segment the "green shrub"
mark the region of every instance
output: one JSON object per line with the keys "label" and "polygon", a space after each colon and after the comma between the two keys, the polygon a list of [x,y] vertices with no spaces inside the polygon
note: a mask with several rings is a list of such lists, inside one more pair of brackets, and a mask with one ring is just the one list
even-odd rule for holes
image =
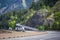
{"label": "green shrub", "polygon": [[44,26],[37,26],[36,28],[40,30],[44,30]]}
{"label": "green shrub", "polygon": [[8,22],[8,26],[13,28],[12,29],[16,28],[15,27],[16,21],[14,20],[12,20]]}

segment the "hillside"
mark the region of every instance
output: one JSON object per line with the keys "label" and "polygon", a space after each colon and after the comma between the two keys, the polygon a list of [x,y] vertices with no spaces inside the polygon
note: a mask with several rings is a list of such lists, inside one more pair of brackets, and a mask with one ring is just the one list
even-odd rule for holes
{"label": "hillside", "polygon": [[[49,1],[48,0],[40,0],[40,1],[37,1],[37,3],[35,3],[36,1],[33,1],[32,4],[31,1],[29,1],[30,2],[30,5],[29,6],[28,5],[27,8],[22,10],[20,8],[18,11],[15,11],[13,10],[13,11],[8,12],[7,13],[0,16],[0,28],[8,29],[9,27],[12,27],[14,29],[15,28],[15,25],[16,23],[20,23],[21,25],[26,25],[26,26],[35,27],[41,30],[43,29],[43,26],[45,30],[60,30],[60,27],[59,26],[60,26],[60,18],[59,18],[60,17],[60,1],[57,0],[49,0]],[[26,2],[28,2],[27,0]],[[20,6],[22,7],[21,5]],[[28,3],[26,5],[28,4]],[[18,5],[19,6],[19,4]],[[18,8],[16,7],[18,9]],[[12,9],[10,8],[10,9]],[[59,25],[57,26],[57,25]],[[24,2],[24,1],[23,1]],[[23,5],[24,5],[24,4]],[[30,7],[29,6],[30,6]],[[29,7],[29,8],[28,7]]]}
{"label": "hillside", "polygon": [[8,1],[4,0],[0,0],[0,14],[3,13],[1,14],[6,13],[8,13],[6,12],[17,10],[15,11],[19,10],[29,8],[31,4],[32,1],[33,3],[33,0],[6,0]]}

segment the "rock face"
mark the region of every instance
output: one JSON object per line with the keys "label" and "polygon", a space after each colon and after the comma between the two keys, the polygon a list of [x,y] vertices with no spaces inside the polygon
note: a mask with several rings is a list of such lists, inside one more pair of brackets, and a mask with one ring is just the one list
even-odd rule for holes
{"label": "rock face", "polygon": [[[26,23],[25,25],[30,26],[30,27],[36,27],[38,25],[39,26],[39,25],[43,25],[44,24],[44,20],[45,20],[48,14],[48,12],[44,8],[43,11],[38,11],[34,14],[33,17],[30,18]],[[45,10],[45,11],[44,11]],[[44,13],[43,13],[44,12]]]}
{"label": "rock face", "polygon": [[[5,13],[12,10],[17,10],[21,9],[28,8],[27,6],[29,2],[29,6],[31,4],[32,0],[31,1],[25,0],[6,0],[8,1],[4,0],[0,0],[0,14],[3,13]],[[28,2],[28,3],[27,4],[27,2]]]}
{"label": "rock face", "polygon": [[59,11],[60,13],[60,1],[56,2],[55,6],[51,9],[54,11]]}
{"label": "rock face", "polygon": [[[34,0],[6,0],[8,1],[4,0],[0,0],[0,14],[3,13],[5,13],[12,10],[16,10],[29,8],[31,4],[33,1]],[[35,2],[36,2],[36,1],[35,0]]]}
{"label": "rock face", "polygon": [[[25,25],[28,26],[32,27],[36,27],[42,25],[40,26],[46,25],[50,25],[51,27],[54,22],[54,16],[53,12],[50,16],[48,10],[47,9],[43,9],[39,11],[38,11],[27,21]],[[48,15],[49,15],[49,16],[48,17]]]}

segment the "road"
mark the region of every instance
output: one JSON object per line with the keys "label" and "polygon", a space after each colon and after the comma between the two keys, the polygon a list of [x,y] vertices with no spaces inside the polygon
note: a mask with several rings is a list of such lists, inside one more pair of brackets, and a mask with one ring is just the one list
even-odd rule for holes
{"label": "road", "polygon": [[16,38],[4,39],[5,40],[60,40],[60,32],[58,31],[48,31],[48,34],[40,35],[35,36],[25,37]]}

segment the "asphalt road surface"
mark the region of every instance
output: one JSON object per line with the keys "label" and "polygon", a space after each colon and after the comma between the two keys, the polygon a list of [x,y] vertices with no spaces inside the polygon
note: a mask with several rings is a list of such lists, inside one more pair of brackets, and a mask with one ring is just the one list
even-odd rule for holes
{"label": "asphalt road surface", "polygon": [[24,37],[16,38],[4,39],[2,40],[60,40],[60,31],[48,31],[48,34],[40,35],[34,36]]}

